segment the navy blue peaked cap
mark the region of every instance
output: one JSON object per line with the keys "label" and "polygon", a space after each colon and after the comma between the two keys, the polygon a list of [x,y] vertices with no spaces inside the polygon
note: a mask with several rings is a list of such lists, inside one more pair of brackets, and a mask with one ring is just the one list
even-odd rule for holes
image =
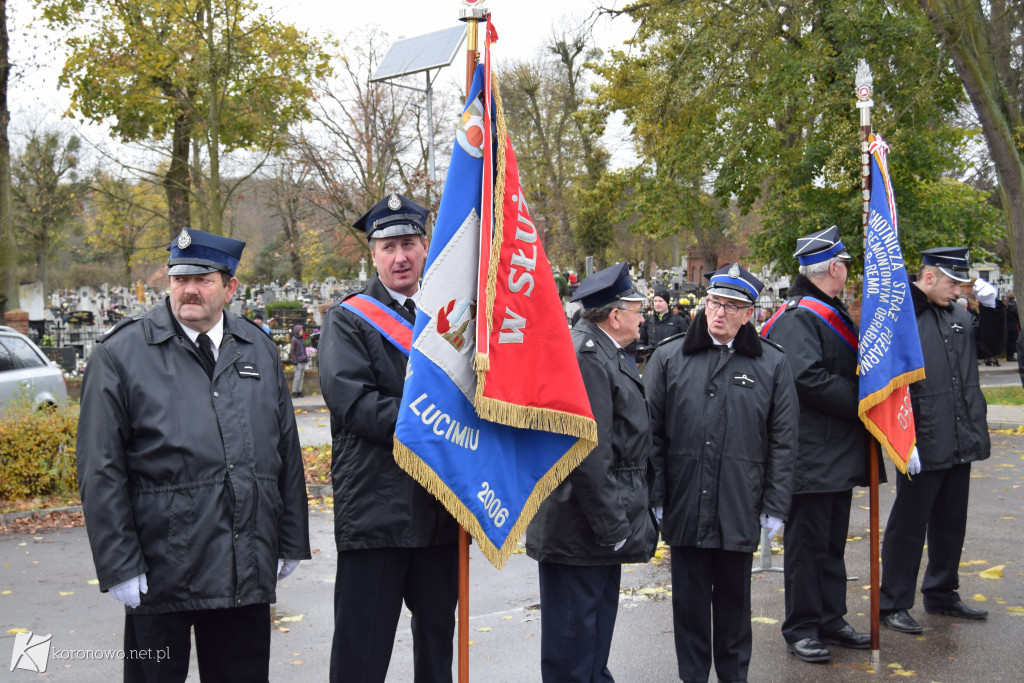
{"label": "navy blue peaked cap", "polygon": [[797,239],[797,249],[793,256],[798,258],[800,265],[810,265],[838,257],[846,259],[851,259],[841,240],[836,225]]}
{"label": "navy blue peaked cap", "polygon": [[412,234],[426,236],[426,220],[429,213],[428,209],[401,195],[394,192],[378,202],[354,223],[353,227],[366,233],[368,240]]}
{"label": "navy blue peaked cap", "polygon": [[738,263],[733,263],[706,276],[710,281],[707,293],[729,298],[738,299],[751,303],[755,303],[763,288],[763,283]]}
{"label": "navy blue peaked cap", "polygon": [[617,300],[636,301],[644,301],[646,298],[636,290],[630,277],[627,262],[621,262],[589,275],[577,288],[570,301],[580,301],[585,309],[600,308]]}
{"label": "navy blue peaked cap", "polygon": [[942,272],[958,282],[969,282],[969,250],[965,247],[940,247],[919,252],[922,257],[922,265],[929,265],[937,267]]}
{"label": "navy blue peaked cap", "polygon": [[219,271],[234,275],[240,261],[246,242],[190,228],[184,227],[178,237],[166,248],[170,251],[168,275],[181,275],[200,274]]}

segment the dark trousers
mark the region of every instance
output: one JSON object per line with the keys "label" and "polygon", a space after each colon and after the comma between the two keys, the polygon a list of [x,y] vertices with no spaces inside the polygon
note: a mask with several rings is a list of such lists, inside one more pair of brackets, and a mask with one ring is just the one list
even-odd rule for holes
{"label": "dark trousers", "polygon": [[614,680],[607,666],[617,612],[621,570],[621,565],[575,566],[539,561],[539,581],[541,601],[542,632],[541,653],[542,678],[545,683],[588,683]]}
{"label": "dark trousers", "polygon": [[800,494],[793,495],[784,533],[784,577],[786,617],[781,628],[786,642],[793,643],[808,637],[815,637],[838,631],[845,626],[847,578],[844,556],[849,525],[852,489],[840,492]]}
{"label": "dark trousers", "polygon": [[746,681],[752,646],[750,595],[750,577],[753,553],[675,546],[671,549],[672,598],[675,645],[679,676],[684,681],[707,682],[713,657],[717,677],[721,681]]}
{"label": "dark trousers", "polygon": [[203,683],[240,681],[266,683],[269,679],[270,637],[270,612],[269,603],[235,608],[202,610],[149,615],[126,615],[124,643],[124,681],[131,683],[165,683],[185,681],[188,673],[191,647],[191,632],[194,627],[199,674]]}
{"label": "dark trousers", "polygon": [[411,626],[414,652],[414,680],[418,683],[451,682],[458,570],[457,544],[449,544],[420,548],[389,548],[339,551],[334,601],[335,624],[330,665],[331,683],[367,682],[383,682],[386,678],[403,601],[412,614]]}
{"label": "dark trousers", "polygon": [[938,610],[950,606],[960,600],[958,571],[966,529],[971,467],[969,463],[942,470],[921,472],[911,478],[901,475],[897,477],[897,493],[886,526],[881,554],[882,564],[882,582],[880,594],[880,612],[884,614],[913,607],[922,553],[926,537],[928,546],[928,561],[921,587],[925,609]]}

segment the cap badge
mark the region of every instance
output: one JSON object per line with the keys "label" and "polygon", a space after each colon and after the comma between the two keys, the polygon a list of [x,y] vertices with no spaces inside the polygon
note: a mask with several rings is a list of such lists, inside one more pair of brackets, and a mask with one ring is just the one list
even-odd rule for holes
{"label": "cap badge", "polygon": [[734,279],[739,278],[741,273],[738,264],[734,263],[729,269],[727,273],[729,277]]}
{"label": "cap badge", "polygon": [[177,239],[177,245],[179,249],[183,250],[189,247],[192,243],[192,239],[189,233],[187,228],[183,227],[182,230]]}
{"label": "cap badge", "polygon": [[401,201],[397,195],[394,191],[390,196],[387,204],[389,209],[396,211],[400,209],[402,205]]}

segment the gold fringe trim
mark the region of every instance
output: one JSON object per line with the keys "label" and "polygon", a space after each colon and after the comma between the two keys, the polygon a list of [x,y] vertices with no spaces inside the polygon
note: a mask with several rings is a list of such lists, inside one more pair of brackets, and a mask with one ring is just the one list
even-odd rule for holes
{"label": "gold fringe trim", "polygon": [[[502,206],[506,179],[506,143],[508,135],[498,81],[496,74],[491,71],[491,88],[495,103],[495,111],[497,126],[496,135],[498,142],[497,172],[493,189],[491,210],[494,217],[494,228],[491,241],[486,290],[486,317],[488,338],[492,328],[493,313],[496,294],[496,279],[504,237],[504,226],[503,211],[495,211],[495,205]],[[485,366],[479,359],[479,353],[476,364],[477,384],[474,404],[482,400],[489,363]]]}
{"label": "gold fringe trim", "polygon": [[593,418],[547,408],[528,406],[503,401],[487,397],[477,399],[475,407],[480,417],[489,421],[516,428],[538,430],[573,436],[596,443],[597,435],[596,423]]}
{"label": "gold fringe trim", "polygon": [[580,439],[564,454],[555,463],[544,476],[540,478],[525,503],[522,511],[500,548],[490,541],[476,517],[430,466],[395,437],[393,454],[397,464],[440,501],[457,522],[476,539],[484,556],[499,570],[503,568],[544,500],[592,450],[594,444]]}
{"label": "gold fringe trim", "polygon": [[[878,440],[900,473],[907,474],[907,463],[900,459],[886,434],[881,429],[878,425],[867,417],[867,411],[876,406],[888,398],[892,391],[925,378],[925,371],[923,367],[895,377],[884,387],[861,400],[858,409],[858,415],[871,435]],[[916,436],[911,446],[916,445]]]}

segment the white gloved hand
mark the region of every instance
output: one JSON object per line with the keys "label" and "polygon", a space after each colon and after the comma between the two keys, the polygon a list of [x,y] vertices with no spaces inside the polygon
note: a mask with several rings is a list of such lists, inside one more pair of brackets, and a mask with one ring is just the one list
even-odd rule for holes
{"label": "white gloved hand", "polygon": [[907,475],[915,475],[921,472],[921,464],[917,446],[915,446],[910,454],[907,465]]}
{"label": "white gloved hand", "polygon": [[995,307],[995,303],[997,296],[997,289],[991,284],[978,277],[973,287],[975,295],[980,305],[990,308]]}
{"label": "white gloved hand", "polygon": [[140,593],[144,594],[148,592],[148,584],[146,574],[144,573],[140,575],[114,586],[109,589],[110,594],[116,599],[128,607],[132,608],[136,608],[140,605],[141,599]]}
{"label": "white gloved hand", "polygon": [[769,532],[769,539],[773,538],[782,527],[784,522],[780,519],[763,512],[759,518],[761,526]]}
{"label": "white gloved hand", "polygon": [[661,524],[663,520],[664,512],[664,506],[655,506],[653,510],[654,515],[658,523]]}
{"label": "white gloved hand", "polygon": [[294,572],[294,570],[300,565],[300,560],[279,559],[278,566],[277,579],[281,580],[287,577]]}
{"label": "white gloved hand", "polygon": [[619,551],[624,545],[628,539],[629,538],[625,538],[615,544],[613,548],[615,552]]}

